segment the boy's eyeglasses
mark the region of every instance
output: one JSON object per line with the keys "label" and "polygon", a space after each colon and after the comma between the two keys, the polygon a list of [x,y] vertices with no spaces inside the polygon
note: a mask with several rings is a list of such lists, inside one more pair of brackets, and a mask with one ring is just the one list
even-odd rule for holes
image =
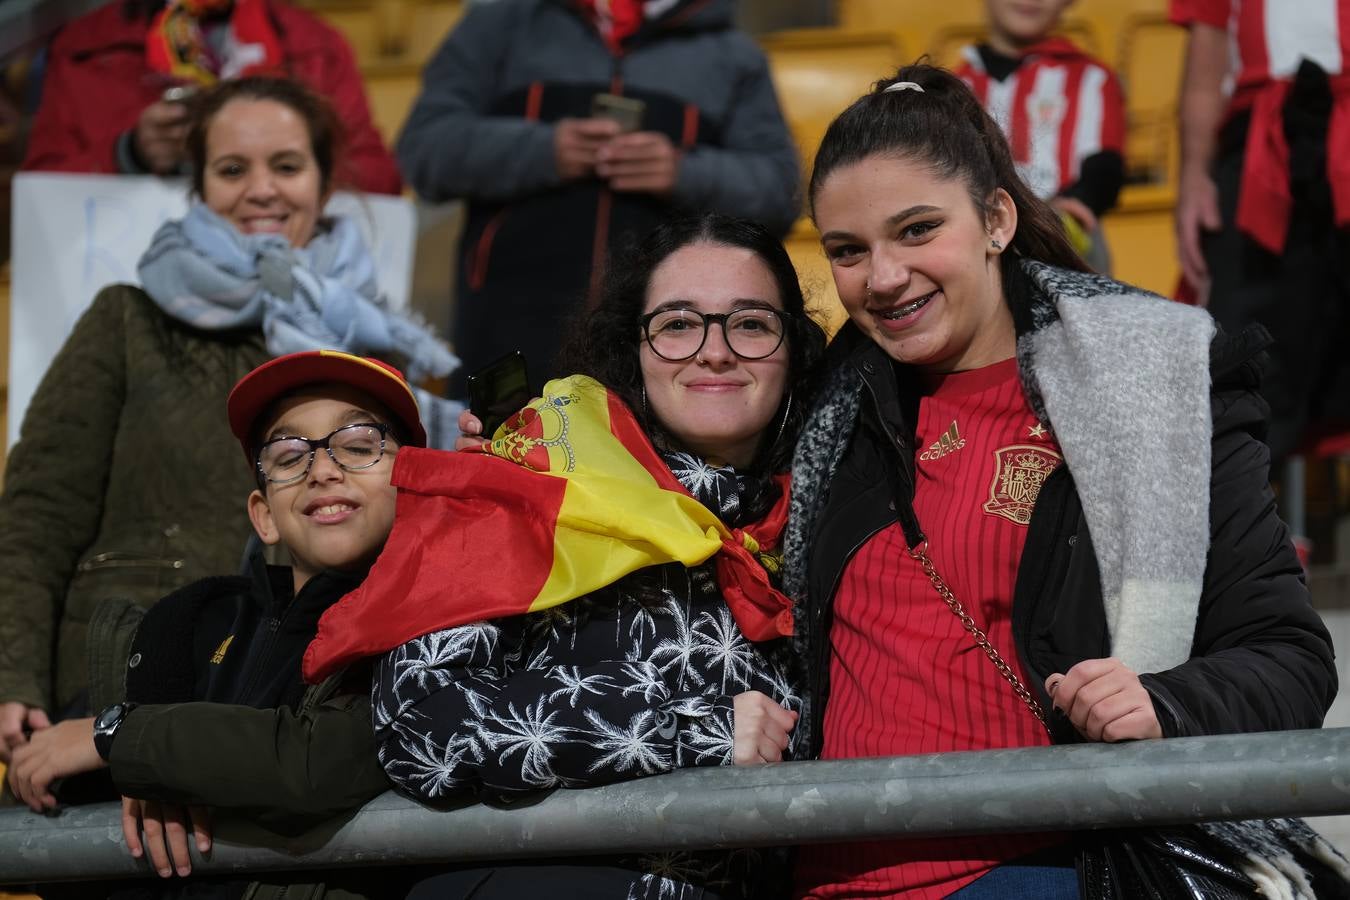
{"label": "boy's eyeglasses", "polygon": [[337,466],[346,471],[356,471],[374,466],[382,459],[390,426],[380,423],[357,423],[338,428],[322,439],[313,440],[301,437],[283,437],[263,443],[257,454],[257,468],[261,476],[273,484],[282,485],[293,483],[305,477],[311,469],[317,450],[323,449]]}
{"label": "boy's eyeglasses", "polygon": [[720,325],[728,346],[735,355],[745,360],[758,360],[772,355],[784,341],[786,314],[776,309],[761,307],[748,307],[725,314],[707,314],[686,308],[660,310],[643,316],[640,320],[646,341],[656,355],[668,361],[679,362],[692,358],[703,348],[712,324]]}

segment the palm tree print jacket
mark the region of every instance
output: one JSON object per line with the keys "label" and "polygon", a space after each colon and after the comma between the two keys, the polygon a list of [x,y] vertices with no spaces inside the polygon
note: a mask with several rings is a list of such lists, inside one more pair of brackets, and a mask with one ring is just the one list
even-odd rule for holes
{"label": "palm tree print jacket", "polygon": [[[604,589],[549,610],[463,626],[429,634],[391,651],[377,667],[373,690],[374,719],[381,762],[394,785],[417,799],[435,801],[475,792],[506,794],[549,788],[599,785],[696,766],[732,764],[734,696],[755,689],[796,712],[800,704],[784,640],[756,645],[743,636],[718,589],[711,561],[691,569],[675,563],[641,570]],[[621,862],[636,871],[631,897],[655,897],[742,896],[756,855],[752,850],[729,853],[665,853]]]}

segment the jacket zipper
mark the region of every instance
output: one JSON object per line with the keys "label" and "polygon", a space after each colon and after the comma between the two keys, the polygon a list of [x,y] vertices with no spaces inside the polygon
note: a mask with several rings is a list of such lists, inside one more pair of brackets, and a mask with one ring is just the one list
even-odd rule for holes
{"label": "jacket zipper", "polygon": [[264,641],[251,667],[251,673],[242,690],[234,696],[240,698],[247,697],[256,684],[273,647],[282,621],[281,617],[274,615],[270,615],[266,623],[266,633]]}

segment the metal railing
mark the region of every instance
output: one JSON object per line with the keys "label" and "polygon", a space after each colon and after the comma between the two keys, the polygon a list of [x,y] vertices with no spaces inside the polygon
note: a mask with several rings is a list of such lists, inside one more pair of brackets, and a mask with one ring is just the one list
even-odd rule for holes
{"label": "metal railing", "polygon": [[[210,859],[194,859],[194,873],[235,873],[364,865],[582,855],[661,849],[693,849],[952,834],[1081,829],[1188,822],[1350,813],[1350,728],[1175,739],[1116,745],[1098,744],[693,770],[590,789],[560,790],[501,806],[480,803],[433,811],[389,792],[349,816],[294,838],[281,837],[240,821],[218,821]],[[102,803],[45,816],[18,809],[0,811],[0,884],[139,876],[149,873],[146,862],[129,857],[120,834],[120,806]]]}

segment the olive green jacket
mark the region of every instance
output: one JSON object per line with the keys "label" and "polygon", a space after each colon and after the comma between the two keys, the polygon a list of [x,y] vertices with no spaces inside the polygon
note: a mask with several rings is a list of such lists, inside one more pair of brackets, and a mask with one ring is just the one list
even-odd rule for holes
{"label": "olive green jacket", "polygon": [[254,482],[226,421],[224,401],[235,381],[268,358],[260,331],[199,332],[161,312],[140,288],[116,284],[99,292],[45,375],[25,415],[19,440],[9,455],[0,505],[0,702],[17,701],[59,712],[87,687],[86,628],[93,608],[104,598],[122,598],[144,608],[176,588],[203,577],[237,570],[250,530],[244,504]]}

